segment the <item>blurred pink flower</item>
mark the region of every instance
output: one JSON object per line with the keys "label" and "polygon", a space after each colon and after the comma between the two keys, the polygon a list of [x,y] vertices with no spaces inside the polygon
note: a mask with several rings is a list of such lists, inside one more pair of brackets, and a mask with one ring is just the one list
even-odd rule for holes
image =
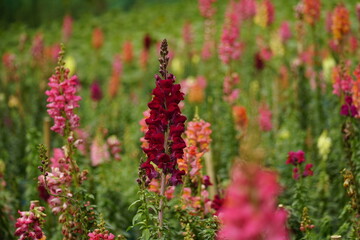
{"label": "blurred pink flower", "polygon": [[109,160],[110,156],[110,154],[108,150],[108,146],[107,143],[102,143],[97,136],[93,141],[90,148],[90,152],[91,162],[92,166],[97,166],[104,162]]}
{"label": "blurred pink flower", "polygon": [[201,16],[203,16],[205,18],[210,18],[215,14],[216,10],[212,4],[216,2],[216,0],[199,0],[199,8]]}
{"label": "blurred pink flower", "polygon": [[273,172],[263,169],[259,166],[254,164],[246,164],[234,167],[232,173],[232,181],[226,192],[224,203],[219,212],[219,217],[222,225],[217,237],[220,240],[250,240],[259,239],[276,240],[280,239],[284,240],[289,239],[288,231],[286,227],[287,213],[284,209],[277,209],[277,198],[280,193],[281,188],[277,182],[277,175]]}
{"label": "blurred pink flower", "polygon": [[289,22],[285,21],[281,24],[281,25],[279,29],[280,39],[281,37],[282,42],[286,42],[291,38],[292,34],[290,27],[290,26]]}
{"label": "blurred pink flower", "polygon": [[90,91],[91,99],[96,102],[100,101],[101,100],[103,96],[100,84],[96,81],[92,83],[90,87]]}
{"label": "blurred pink flower", "polygon": [[273,127],[272,122],[272,115],[271,111],[267,105],[264,105],[259,108],[259,122],[260,128],[261,130],[266,132],[267,131],[271,131]]}
{"label": "blurred pink flower", "polygon": [[70,38],[71,37],[73,28],[72,29],[73,23],[73,17],[72,19],[71,15],[65,15],[63,20],[62,31],[63,38],[64,42],[67,42]]}
{"label": "blurred pink flower", "polygon": [[19,215],[20,213],[20,218],[18,218],[15,225],[16,229],[15,232],[15,236],[16,236],[20,237],[17,239],[22,240],[32,240],[43,239],[44,234],[42,229],[41,226],[44,221],[43,217],[46,215],[42,212],[44,212],[46,208],[39,206],[35,205],[34,202],[31,202],[30,209],[30,211],[18,211]]}

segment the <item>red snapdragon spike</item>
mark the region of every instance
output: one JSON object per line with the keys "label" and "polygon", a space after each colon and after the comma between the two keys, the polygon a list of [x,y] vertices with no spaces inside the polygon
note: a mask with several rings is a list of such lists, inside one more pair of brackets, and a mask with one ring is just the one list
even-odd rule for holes
{"label": "red snapdragon spike", "polygon": [[156,75],[156,87],[152,92],[153,98],[148,104],[150,111],[150,115],[144,122],[149,126],[144,138],[148,143],[143,149],[147,156],[147,160],[141,165],[141,168],[145,169],[146,174],[149,179],[156,178],[159,174],[153,165],[154,164],[166,174],[171,174],[170,182],[172,185],[176,185],[182,182],[182,176],[185,172],[179,170],[177,166],[177,159],[182,158],[183,156],[183,150],[186,145],[181,136],[185,129],[184,122],[186,121],[186,117],[182,115],[178,105],[184,98],[183,94],[180,90],[180,85],[175,83],[175,78],[172,74],[168,74],[166,69],[169,58],[167,56],[167,42],[164,40],[161,47],[160,70],[162,77]]}

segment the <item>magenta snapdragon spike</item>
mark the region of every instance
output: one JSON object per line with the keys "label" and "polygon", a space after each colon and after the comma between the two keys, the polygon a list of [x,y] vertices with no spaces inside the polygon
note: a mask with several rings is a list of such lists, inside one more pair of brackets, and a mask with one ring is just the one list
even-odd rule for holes
{"label": "magenta snapdragon spike", "polygon": [[183,150],[186,145],[181,136],[185,129],[184,124],[186,117],[182,115],[178,104],[184,99],[183,94],[180,90],[180,84],[175,84],[175,78],[172,74],[168,74],[166,69],[169,61],[167,46],[167,41],[165,40],[161,44],[160,71],[161,77],[156,74],[156,87],[152,92],[153,98],[148,105],[150,109],[150,115],[145,121],[148,127],[145,137],[148,143],[148,147],[143,149],[147,156],[147,160],[141,165],[141,168],[145,169],[147,177],[151,179],[159,176],[159,172],[155,169],[154,164],[166,174],[171,174],[170,182],[173,186],[182,182],[183,171],[178,170],[177,163],[177,159],[182,158],[183,156]]}
{"label": "magenta snapdragon spike", "polygon": [[79,81],[76,75],[69,77],[69,70],[64,67],[64,62],[63,60],[64,52],[63,50],[59,52],[59,57],[58,66],[56,69],[55,74],[50,77],[48,85],[51,89],[45,92],[48,97],[47,100],[48,104],[47,105],[49,115],[54,119],[54,124],[50,129],[58,133],[63,136],[73,130],[79,126],[79,116],[74,113],[75,108],[78,108],[81,97],[76,95],[77,89],[78,84],[79,86]]}
{"label": "magenta snapdragon spike", "polygon": [[18,211],[21,217],[17,219],[17,221],[15,225],[16,229],[15,232],[15,236],[19,236],[19,240],[33,240],[42,239],[44,236],[41,226],[44,221],[43,219],[46,215],[42,212],[46,211],[44,207],[40,206],[38,201],[32,201],[30,205],[30,211]]}
{"label": "magenta snapdragon spike", "polygon": [[288,153],[288,157],[286,161],[286,164],[290,164],[295,166],[295,168],[293,170],[293,178],[297,181],[300,177],[301,176],[304,178],[309,176],[313,176],[313,169],[312,171],[313,164],[306,164],[303,171],[302,172],[302,167],[301,167],[306,160],[305,157],[305,153],[301,150],[300,150],[296,152],[291,151]]}

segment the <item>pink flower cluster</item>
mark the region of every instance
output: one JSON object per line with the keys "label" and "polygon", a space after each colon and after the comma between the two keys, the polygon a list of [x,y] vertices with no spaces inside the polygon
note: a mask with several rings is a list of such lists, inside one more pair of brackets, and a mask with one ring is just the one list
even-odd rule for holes
{"label": "pink flower cluster", "polygon": [[261,130],[265,132],[267,131],[271,131],[273,127],[272,122],[272,113],[268,106],[267,105],[263,105],[263,106],[259,108],[259,125]]}
{"label": "pink flower cluster", "polygon": [[16,236],[19,236],[19,240],[31,240],[42,239],[44,235],[41,226],[43,222],[43,216],[45,216],[44,212],[45,208],[40,206],[38,206],[38,202],[37,201],[33,201],[30,205],[30,211],[23,211],[25,212],[18,211],[21,217],[17,219],[17,221],[15,225],[16,228],[15,233]]}
{"label": "pink flower cluster", "polygon": [[240,166],[236,166],[232,173],[232,182],[227,189],[223,205],[218,214],[222,225],[217,237],[218,240],[244,240],[265,239],[270,240],[289,239],[288,232],[286,228],[287,212],[283,209],[277,208],[277,198],[281,189],[277,181],[277,175],[273,172],[262,169],[260,166],[253,164],[247,164]]}
{"label": "pink flower cluster", "polygon": [[231,60],[238,60],[241,55],[243,47],[243,43],[238,40],[240,34],[241,18],[240,9],[241,5],[237,2],[231,1],[227,9],[223,28],[221,37],[221,41],[219,47],[219,55],[222,62],[226,64],[229,64]]}
{"label": "pink flower cluster", "polygon": [[238,99],[240,92],[240,91],[236,86],[240,81],[239,75],[237,73],[233,73],[230,75],[225,76],[223,84],[224,100],[229,103],[232,104]]}
{"label": "pink flower cluster", "polygon": [[109,147],[110,152],[112,156],[115,160],[120,161],[121,159],[120,153],[121,151],[121,144],[118,138],[114,135],[113,135],[109,137],[108,136],[107,143]]}
{"label": "pink flower cluster", "polygon": [[342,93],[349,94],[351,93],[351,89],[353,84],[353,80],[349,73],[345,70],[345,72],[343,69],[342,71],[340,67],[335,67],[333,70],[333,94],[340,96]]}
{"label": "pink flower cluster", "polygon": [[47,105],[49,115],[54,119],[54,124],[50,129],[58,133],[63,136],[66,131],[71,131],[78,127],[79,127],[79,116],[74,113],[75,108],[79,107],[80,96],[76,96],[77,88],[79,84],[79,80],[75,75],[69,78],[69,69],[66,69],[62,66],[56,68],[55,74],[50,77],[48,85],[51,89],[46,91],[45,93],[48,97],[46,102],[50,102]]}
{"label": "pink flower cluster", "polygon": [[43,187],[47,186],[48,189],[52,195],[47,199],[45,199],[48,203],[51,208],[53,213],[57,214],[67,208],[67,205],[62,199],[59,195],[72,195],[68,190],[68,188],[71,184],[72,179],[71,174],[69,170],[69,165],[68,161],[65,156],[64,151],[58,148],[54,148],[54,156],[51,160],[51,167],[50,165],[51,172],[47,172],[46,183],[45,182],[45,176],[41,175],[38,177],[39,185]]}
{"label": "pink flower cluster", "polygon": [[115,238],[115,236],[114,235],[110,233],[106,230],[102,233],[99,229],[97,229],[92,232],[88,234],[89,240],[114,240]]}
{"label": "pink flower cluster", "polygon": [[217,1],[215,0],[199,0],[199,6],[200,14],[205,18],[210,18],[215,14],[216,10],[216,9],[211,5]]}
{"label": "pink flower cluster", "polygon": [[304,178],[308,176],[312,176],[313,174],[313,172],[311,168],[313,167],[313,164],[306,164],[304,168],[304,171],[301,171],[302,162],[303,164],[306,160],[305,157],[305,153],[301,150],[300,150],[296,152],[291,151],[288,153],[288,157],[286,163],[287,164],[291,164],[295,166],[295,167],[293,170],[293,178],[297,180],[301,176]]}

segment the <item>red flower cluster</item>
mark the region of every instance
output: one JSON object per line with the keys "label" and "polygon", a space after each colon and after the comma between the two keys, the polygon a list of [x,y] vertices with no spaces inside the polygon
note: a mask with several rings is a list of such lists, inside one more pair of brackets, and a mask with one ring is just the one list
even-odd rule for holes
{"label": "red flower cluster", "polygon": [[177,169],[177,159],[182,158],[183,156],[183,149],[187,146],[181,136],[185,129],[184,124],[186,117],[182,115],[178,104],[184,99],[183,94],[180,90],[180,84],[174,84],[176,78],[171,74],[167,75],[166,67],[169,59],[167,56],[167,42],[164,40],[161,47],[161,54],[164,59],[160,59],[161,67],[160,73],[161,73],[164,79],[157,75],[156,76],[156,86],[152,93],[153,95],[153,100],[147,105],[150,109],[150,115],[145,122],[149,126],[144,138],[148,141],[148,147],[143,149],[148,158],[141,166],[141,168],[145,169],[147,177],[150,179],[157,177],[158,173],[155,169],[153,163],[166,174],[171,174],[170,182],[173,186],[182,182],[181,178],[184,172]]}
{"label": "red flower cluster", "polygon": [[313,172],[311,168],[313,167],[313,164],[306,164],[303,172],[301,172],[301,168],[300,167],[302,163],[306,161],[305,158],[305,153],[301,150],[300,150],[296,152],[291,151],[288,153],[288,157],[286,163],[287,164],[291,164],[295,166],[295,167],[293,170],[293,178],[297,180],[301,175],[304,179],[304,177],[311,176],[313,175]]}

